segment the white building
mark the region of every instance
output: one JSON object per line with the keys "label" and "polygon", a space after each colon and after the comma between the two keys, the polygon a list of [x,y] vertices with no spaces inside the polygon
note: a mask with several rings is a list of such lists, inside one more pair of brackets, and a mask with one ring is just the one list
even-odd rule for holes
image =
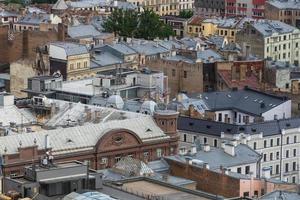
{"label": "white building", "polygon": [[299,170],[299,166],[300,162],[299,158],[300,152],[299,153],[300,143],[300,118],[276,120],[267,122],[245,125],[236,125],[190,118],[184,117],[180,117],[178,121],[178,127],[181,137],[181,141],[188,143],[193,143],[198,140],[202,144],[207,144],[216,147],[221,147],[223,142],[234,141],[238,143],[246,144],[262,156],[260,168],[260,175],[264,176],[274,178],[292,183],[300,183]]}

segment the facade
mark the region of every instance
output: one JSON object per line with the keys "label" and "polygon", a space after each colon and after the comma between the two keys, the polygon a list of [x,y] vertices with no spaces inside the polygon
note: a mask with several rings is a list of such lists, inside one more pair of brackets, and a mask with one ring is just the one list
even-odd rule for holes
{"label": "facade", "polygon": [[180,10],[179,5],[177,0],[162,0],[164,1],[157,0],[151,1],[153,0],[144,0],[143,5],[145,9],[153,10],[155,13],[161,16],[168,15],[178,15]]}
{"label": "facade", "polygon": [[[0,8],[0,24],[10,24],[12,27],[12,24],[16,22],[18,19],[19,15],[15,14],[17,13],[10,12]],[[11,26],[10,28],[12,28]]]}
{"label": "facade", "polygon": [[221,147],[223,141],[237,140],[235,142],[246,144],[254,150],[263,155],[262,156],[260,170],[261,176],[273,178],[290,183],[299,183],[299,172],[298,174],[299,156],[299,129],[298,131],[299,118],[279,120],[247,125],[236,125],[190,118],[183,117],[179,119],[178,128],[181,135],[181,140],[189,143],[193,143],[197,140],[199,140],[201,144],[207,144],[211,146]]}
{"label": "facade", "polygon": [[57,42],[55,43],[50,43],[49,48],[50,70],[50,75],[58,72],[62,75],[64,80],[76,80],[93,76],[96,74],[92,74],[90,70],[90,54],[86,46],[74,43],[64,42]]}
{"label": "facade", "polygon": [[31,30],[35,30],[46,31],[52,30],[60,23],[62,23],[62,19],[56,15],[50,14],[38,13],[38,14],[34,12],[35,13],[29,13],[24,16],[19,18],[18,21],[17,21],[13,23],[13,27],[15,31]]}
{"label": "facade", "polygon": [[176,36],[183,37],[185,37],[187,32],[187,27],[188,19],[178,17],[169,15],[170,16],[163,16],[161,17],[161,21],[162,21],[166,24],[170,25],[172,28]]}
{"label": "facade", "polygon": [[201,26],[203,19],[204,21],[203,17],[195,15],[193,17],[188,20],[188,22],[187,29],[188,35],[193,36],[199,36],[199,35],[201,32],[201,27],[203,26]]}
{"label": "facade", "polygon": [[193,94],[189,96],[193,99],[196,99],[204,103],[203,107],[205,111],[205,118],[212,120],[226,123],[241,124],[250,124],[254,122],[269,121],[279,119],[285,119],[291,117],[291,101],[285,97],[281,97],[262,92],[248,88],[244,88],[246,89],[240,90],[234,89],[230,91],[216,92],[208,92],[200,94]]}
{"label": "facade", "polygon": [[271,58],[272,60],[279,61],[288,62],[292,64],[298,65],[299,61],[299,44],[300,40],[299,35],[299,30],[296,28],[279,21],[261,20],[256,22],[245,25],[243,29],[237,33],[236,39],[238,43],[246,54],[250,54],[255,55],[260,58]]}
{"label": "facade", "polygon": [[230,17],[236,16],[239,17],[243,16],[252,17],[258,19],[264,18],[265,6],[265,0],[257,0],[251,1],[247,0],[247,1],[234,0],[232,1],[226,1],[225,10],[225,16]]}
{"label": "facade", "polygon": [[211,16],[224,16],[225,14],[225,1],[223,0],[214,0],[210,1],[200,0],[195,0],[194,4],[195,8],[196,14],[200,15]]}
{"label": "facade", "polygon": [[276,61],[278,62],[272,61],[266,61],[266,65],[264,75],[264,79],[267,84],[269,84],[273,91],[278,91],[296,94],[298,93],[299,73],[300,68],[290,64],[282,62]]}
{"label": "facade", "polygon": [[266,19],[275,20],[277,20],[285,23],[299,28],[300,26],[300,18],[299,14],[300,10],[300,6],[299,2],[290,0],[286,1],[276,0],[272,0],[270,1],[266,1],[265,10],[265,15]]}

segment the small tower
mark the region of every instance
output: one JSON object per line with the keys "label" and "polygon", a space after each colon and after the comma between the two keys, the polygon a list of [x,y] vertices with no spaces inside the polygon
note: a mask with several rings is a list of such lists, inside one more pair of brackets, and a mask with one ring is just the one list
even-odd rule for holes
{"label": "small tower", "polygon": [[179,112],[171,110],[158,110],[154,112],[154,118],[157,124],[165,133],[171,137],[178,137],[177,132],[177,121],[179,113]]}

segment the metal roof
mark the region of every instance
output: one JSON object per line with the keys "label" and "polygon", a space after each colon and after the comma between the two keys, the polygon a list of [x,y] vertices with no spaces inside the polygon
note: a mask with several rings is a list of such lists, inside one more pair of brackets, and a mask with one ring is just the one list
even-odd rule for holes
{"label": "metal roof", "polygon": [[252,135],[254,134],[258,134],[262,133],[264,137],[275,135],[279,135],[283,129],[291,129],[300,127],[300,118],[283,119],[281,120],[268,121],[260,123],[256,123],[245,125],[241,125],[231,124],[213,121],[211,121],[186,117],[179,117],[178,122],[178,129],[181,131],[189,131],[194,133],[198,133],[217,136],[220,137],[222,133],[235,135],[233,134],[240,134],[240,133]]}
{"label": "metal roof", "polygon": [[219,92],[208,92],[200,94],[192,94],[189,96],[193,99],[200,99],[204,101],[208,108],[208,110],[216,111],[221,110],[236,110],[258,116],[262,116],[262,114],[268,111],[285,102],[290,101],[285,97],[281,97],[262,92],[250,88],[246,88],[242,90],[221,91]]}
{"label": "metal roof", "polygon": [[[18,153],[20,145],[20,143],[22,147],[28,147],[33,145],[35,140],[39,150],[40,149],[45,149],[45,140],[47,134],[50,139],[50,144],[52,148],[53,155],[57,155],[82,151],[87,150],[93,150],[99,139],[103,136],[108,132],[112,130],[122,129],[126,129],[131,131],[135,133],[143,142],[149,142],[157,140],[165,139],[169,138],[156,124],[153,120],[151,116],[144,115],[140,114],[138,118],[133,118],[121,120],[111,120],[106,122],[102,122],[98,124],[88,124],[81,126],[72,127],[66,128],[60,128],[52,130],[46,130],[21,134],[0,137],[0,154],[11,154]],[[4,153],[4,148],[6,150]]]}
{"label": "metal roof", "polygon": [[[67,55],[68,56],[84,54],[88,54],[89,52],[86,46],[84,45],[79,44],[75,43],[65,42],[53,42],[55,43],[51,43],[51,45],[59,47],[64,49]],[[50,47],[51,49],[51,46]]]}

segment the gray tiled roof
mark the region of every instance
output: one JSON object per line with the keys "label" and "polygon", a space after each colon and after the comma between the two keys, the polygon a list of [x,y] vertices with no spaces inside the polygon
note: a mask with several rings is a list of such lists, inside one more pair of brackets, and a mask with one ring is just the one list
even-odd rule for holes
{"label": "gray tiled roof", "polygon": [[42,23],[48,23],[50,19],[50,14],[28,14],[24,16],[18,20],[17,24],[25,24],[36,25],[40,25]]}
{"label": "gray tiled roof", "polygon": [[79,38],[92,37],[96,37],[102,35],[102,33],[96,29],[93,25],[85,25],[81,24],[77,26],[72,26],[68,27],[68,35],[72,38]]}
{"label": "gray tiled roof", "polygon": [[[208,50],[198,51],[197,54],[197,58],[202,60],[202,62],[207,63],[218,61],[219,61],[223,60],[222,56],[216,52],[210,49],[206,49]],[[211,62],[210,58],[214,59]]]}
{"label": "gray tiled roof", "polygon": [[[201,94],[201,99],[205,102],[209,109],[214,111],[230,109],[231,110],[238,110],[243,112],[252,114],[253,115],[260,116],[264,113],[285,102],[288,100],[286,97],[281,97],[261,92],[252,89],[246,88],[243,90],[231,91],[213,92],[209,92]],[[200,94],[192,94],[190,98],[198,99],[200,98]]]}
{"label": "gray tiled roof", "polygon": [[256,123],[245,125],[241,125],[231,124],[213,121],[184,117],[179,117],[178,122],[178,130],[204,134],[211,135],[220,136],[222,132],[226,134],[238,134],[242,133],[251,135],[258,134],[262,133],[264,137],[268,136],[281,134],[281,129],[285,129],[300,128],[300,118],[296,118],[277,120],[264,122],[260,123]]}
{"label": "gray tiled roof", "polygon": [[259,198],[259,200],[299,200],[300,198],[300,194],[299,194],[295,192],[281,191],[278,190],[271,192]]}
{"label": "gray tiled roof", "polygon": [[281,34],[285,34],[290,33],[297,29],[297,28],[284,23],[279,21],[271,20],[260,20],[256,22],[252,24],[252,26],[265,37],[271,36],[272,34],[277,33],[280,35]]}
{"label": "gray tiled roof", "polygon": [[219,169],[221,165],[222,166],[226,168],[241,165],[256,163],[260,160],[260,155],[256,152],[246,145],[242,144],[240,144],[235,147],[235,156],[232,156],[227,153],[221,148],[216,148],[212,147],[211,146],[210,151],[206,152],[202,150],[203,151],[198,151],[196,154],[191,156],[192,159],[197,159],[207,163],[212,170],[217,169]]}
{"label": "gray tiled roof", "polygon": [[16,17],[19,16],[15,13],[4,10],[1,10],[0,8],[0,17]]}
{"label": "gray tiled roof", "polygon": [[300,9],[300,2],[295,0],[269,0],[268,3],[269,4],[273,5],[275,7],[281,9]]}
{"label": "gray tiled roof", "polygon": [[87,47],[84,45],[79,44],[75,43],[65,42],[54,42],[56,43],[51,43],[51,45],[57,46],[63,48],[68,56],[75,55],[85,54],[89,53]]}

